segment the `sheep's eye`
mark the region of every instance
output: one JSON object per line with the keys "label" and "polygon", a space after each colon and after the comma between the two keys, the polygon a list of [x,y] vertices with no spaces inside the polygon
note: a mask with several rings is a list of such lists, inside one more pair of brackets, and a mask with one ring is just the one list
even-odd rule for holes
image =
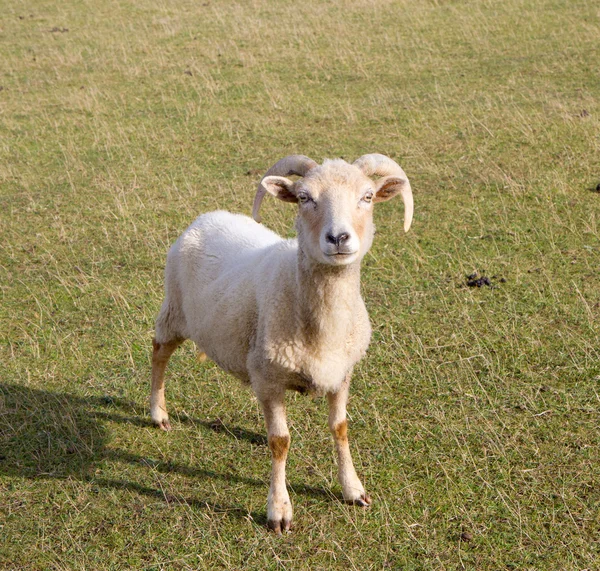
{"label": "sheep's eye", "polygon": [[310,198],[308,194],[304,192],[300,192],[297,196],[299,202],[301,203],[305,203],[309,201],[311,199]]}
{"label": "sheep's eye", "polygon": [[362,200],[368,203],[372,202],[374,195],[374,193],[370,191],[363,196]]}

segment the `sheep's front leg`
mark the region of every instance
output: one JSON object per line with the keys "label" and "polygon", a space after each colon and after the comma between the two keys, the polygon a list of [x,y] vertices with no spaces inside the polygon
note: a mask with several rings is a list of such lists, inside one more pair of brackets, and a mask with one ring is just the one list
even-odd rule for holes
{"label": "sheep's front leg", "polygon": [[284,397],[284,392],[280,394],[271,395],[261,400],[268,436],[268,442],[272,457],[272,470],[267,510],[268,528],[279,534],[290,529],[292,517],[292,506],[286,486],[285,477],[286,460],[290,444],[290,437],[287,425]]}
{"label": "sheep's front leg", "polygon": [[348,374],[338,392],[328,394],[329,408],[329,427],[333,436],[337,453],[338,463],[338,476],[342,489],[344,500],[350,503],[365,507],[371,505],[371,498],[366,494],[363,486],[355,471],[348,442],[347,429],[346,408],[349,390],[350,374]]}

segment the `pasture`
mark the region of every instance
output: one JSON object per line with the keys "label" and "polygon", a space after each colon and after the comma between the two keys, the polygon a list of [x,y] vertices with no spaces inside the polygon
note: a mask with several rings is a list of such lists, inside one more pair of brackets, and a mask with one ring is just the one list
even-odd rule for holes
{"label": "pasture", "polygon": [[[587,570],[600,568],[600,168],[600,11],[590,0],[271,1],[198,0],[14,1],[0,4],[0,568],[10,570],[224,569]],[[415,219],[410,233],[402,233],[402,200],[376,205],[376,240],[362,267],[362,289],[374,329],[368,356],[354,372],[349,407],[350,443],[357,469],[374,504],[366,510],[342,503],[324,400],[288,394],[288,418],[292,441],[286,476],[295,511],[295,531],[279,538],[265,529],[270,456],[259,406],[249,391],[210,362],[199,363],[189,342],[174,355],[166,375],[172,433],[153,429],[149,419],[150,359],[154,320],[162,300],[164,261],[169,246],[199,213],[220,208],[249,214],[257,181],[272,163],[290,153],[351,160],[370,151],[387,154],[405,168],[415,195]],[[264,224],[286,236],[293,236],[294,206],[266,199],[261,212]]]}

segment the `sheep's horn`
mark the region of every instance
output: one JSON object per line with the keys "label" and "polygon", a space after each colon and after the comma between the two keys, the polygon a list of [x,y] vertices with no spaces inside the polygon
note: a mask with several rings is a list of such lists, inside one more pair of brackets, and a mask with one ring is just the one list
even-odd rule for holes
{"label": "sheep's horn", "polygon": [[305,176],[307,172],[319,165],[315,161],[303,155],[291,155],[281,159],[268,170],[261,180],[258,186],[254,201],[252,214],[255,221],[260,222],[259,210],[263,199],[267,191],[261,181],[268,176],[287,176],[292,175]]}
{"label": "sheep's horn", "polygon": [[402,186],[401,193],[403,200],[405,209],[404,220],[404,231],[408,232],[412,222],[414,208],[412,191],[409,180],[404,171],[397,163],[388,157],[381,154],[369,154],[359,157],[353,164],[363,171],[368,176],[397,176],[406,180],[406,184]]}

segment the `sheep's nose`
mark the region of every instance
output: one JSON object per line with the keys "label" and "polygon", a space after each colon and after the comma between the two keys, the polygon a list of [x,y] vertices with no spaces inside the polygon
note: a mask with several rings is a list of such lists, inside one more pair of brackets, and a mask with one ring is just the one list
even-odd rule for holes
{"label": "sheep's nose", "polygon": [[345,243],[350,237],[349,233],[344,232],[342,233],[341,233],[336,236],[330,233],[329,232],[326,236],[326,241],[329,243],[334,244],[339,247],[341,245]]}

